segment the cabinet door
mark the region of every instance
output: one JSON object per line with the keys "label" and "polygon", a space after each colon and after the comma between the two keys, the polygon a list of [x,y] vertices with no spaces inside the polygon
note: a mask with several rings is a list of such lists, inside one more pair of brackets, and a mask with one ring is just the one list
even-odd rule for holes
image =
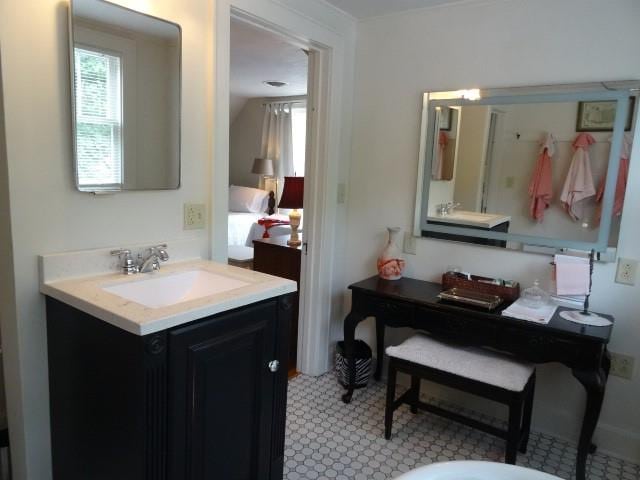
{"label": "cabinet door", "polygon": [[169,335],[170,348],[169,353],[169,400],[171,416],[169,420],[169,478],[173,480],[212,480],[216,479],[251,480],[269,479],[274,390],[276,377],[267,366],[275,357],[277,309],[277,302],[272,301],[247,307],[189,326],[171,331]]}

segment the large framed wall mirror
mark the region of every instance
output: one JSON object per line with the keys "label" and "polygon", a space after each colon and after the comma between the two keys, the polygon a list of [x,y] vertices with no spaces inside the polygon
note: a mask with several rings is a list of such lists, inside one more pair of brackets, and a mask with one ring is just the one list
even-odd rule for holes
{"label": "large framed wall mirror", "polygon": [[531,251],[579,250],[603,252],[617,244],[636,120],[636,101],[640,81],[616,82],[434,92],[424,93],[414,235]]}
{"label": "large framed wall mirror", "polygon": [[143,190],[176,189],[180,186],[181,30],[179,25],[147,15],[101,0],[70,0],[70,51],[72,110],[72,129],[76,186],[80,191],[97,192],[114,192],[126,190]]}

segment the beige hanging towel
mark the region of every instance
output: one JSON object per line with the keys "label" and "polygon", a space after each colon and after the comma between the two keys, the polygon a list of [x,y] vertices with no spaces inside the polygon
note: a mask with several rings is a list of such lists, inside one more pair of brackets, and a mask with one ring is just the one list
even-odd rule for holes
{"label": "beige hanging towel", "polygon": [[592,175],[588,148],[597,141],[589,133],[580,133],[573,142],[574,154],[564,185],[560,199],[564,208],[573,220],[577,221],[581,219],[583,215],[583,204],[586,199],[595,196],[596,192]]}

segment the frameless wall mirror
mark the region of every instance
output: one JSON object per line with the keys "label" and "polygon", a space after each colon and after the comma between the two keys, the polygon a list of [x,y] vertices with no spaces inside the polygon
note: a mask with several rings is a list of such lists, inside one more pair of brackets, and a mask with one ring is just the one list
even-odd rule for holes
{"label": "frameless wall mirror", "polygon": [[620,215],[623,208],[633,131],[639,81],[616,82],[425,93],[423,97],[422,131],[414,235],[482,244],[504,248],[538,250],[567,249],[604,251],[617,245]]}
{"label": "frameless wall mirror", "polygon": [[70,10],[70,51],[73,133],[76,184],[79,191],[98,192],[130,190],[175,189],[180,185],[180,100],[181,78],[181,30],[178,25],[101,0],[72,0]]}

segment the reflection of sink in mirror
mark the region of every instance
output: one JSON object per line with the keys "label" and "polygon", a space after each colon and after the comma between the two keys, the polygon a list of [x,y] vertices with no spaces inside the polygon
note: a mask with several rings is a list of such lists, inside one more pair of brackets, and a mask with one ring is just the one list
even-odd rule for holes
{"label": "reflection of sink in mirror", "polygon": [[151,274],[146,278],[103,287],[105,291],[150,308],[159,308],[226,292],[250,285],[250,284],[232,277],[216,274],[203,270],[191,270],[172,274],[163,275],[159,274]]}
{"label": "reflection of sink in mirror", "polygon": [[429,222],[446,223],[478,227],[479,228],[491,229],[499,225],[510,221],[510,217],[505,215],[497,214],[491,214],[458,210],[446,215],[429,216],[428,218]]}

